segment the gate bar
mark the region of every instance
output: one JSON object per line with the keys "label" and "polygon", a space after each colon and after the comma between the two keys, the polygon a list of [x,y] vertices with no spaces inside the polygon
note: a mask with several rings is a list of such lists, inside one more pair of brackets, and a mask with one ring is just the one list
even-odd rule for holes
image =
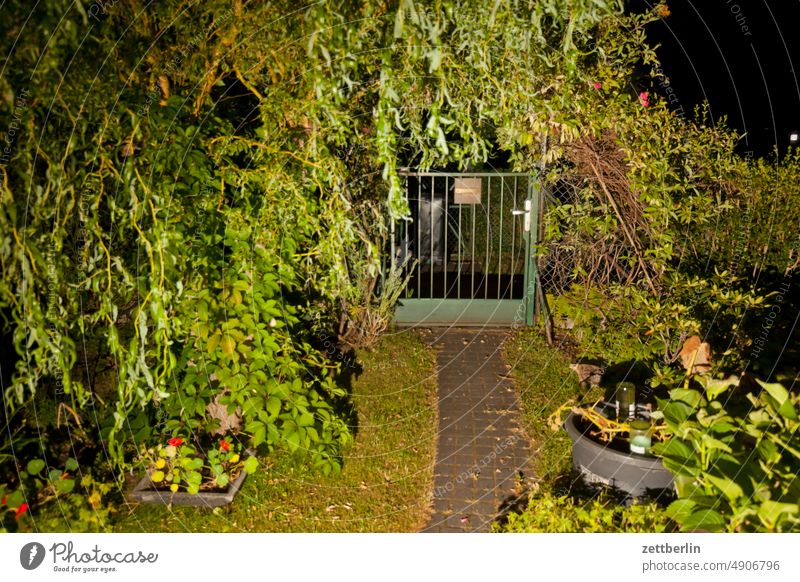
{"label": "gate bar", "polygon": [[417,205],[417,221],[415,228],[415,237],[417,241],[417,279],[416,283],[417,289],[417,297],[421,299],[421,290],[420,286],[421,278],[421,235],[420,231],[421,215],[421,179],[418,178],[418,195],[416,203]]}
{"label": "gate bar", "polygon": [[457,282],[457,298],[460,299],[461,297],[461,271],[462,267],[461,252],[462,244],[461,246],[462,236],[461,232],[462,222],[462,209],[463,205],[459,204],[458,207],[458,234],[457,238],[458,242],[458,259]]}
{"label": "gate bar", "polygon": [[498,258],[498,274],[497,293],[498,299],[502,298],[501,291],[502,265],[502,245],[503,223],[503,207],[504,185],[505,177],[500,177],[500,224]]}
{"label": "gate bar", "polygon": [[449,290],[447,283],[447,272],[449,260],[448,242],[449,218],[449,180],[447,176],[445,176],[444,213],[444,255],[443,260],[444,298],[447,299]]}
{"label": "gate bar", "polygon": [[470,261],[471,265],[471,282],[470,299],[475,299],[475,291],[474,287],[475,273],[475,244],[476,222],[476,206],[479,206],[472,203],[472,213],[471,211],[472,218],[471,251]]}
{"label": "gate bar", "polygon": [[430,286],[429,295],[431,299],[434,295],[433,290],[434,257],[434,202],[435,178],[433,175],[431,178],[430,213],[430,226],[429,230],[430,242]]}
{"label": "gate bar", "polygon": [[489,281],[488,279],[489,263],[491,252],[490,227],[490,212],[491,190],[491,176],[487,178],[487,186],[486,209],[485,215],[486,219],[486,242],[485,249],[486,247],[485,267],[483,275],[484,289],[484,299],[488,299],[488,285]]}

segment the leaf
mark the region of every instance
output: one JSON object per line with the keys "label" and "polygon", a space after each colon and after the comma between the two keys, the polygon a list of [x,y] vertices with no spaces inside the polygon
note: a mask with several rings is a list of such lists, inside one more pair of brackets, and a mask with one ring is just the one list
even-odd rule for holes
{"label": "leaf", "polygon": [[253,445],[257,447],[258,446],[266,441],[267,430],[266,426],[262,423],[258,423],[257,427],[253,434]]}
{"label": "leaf", "polygon": [[694,463],[690,464],[686,461],[679,461],[665,457],[662,460],[665,468],[677,476],[687,476],[693,478],[697,477],[700,473],[699,467]]}
{"label": "leaf", "polygon": [[758,509],[758,516],[765,524],[770,529],[774,529],[778,523],[782,514],[797,514],[799,509],[798,504],[783,503],[770,500],[765,500]]}
{"label": "leaf", "polygon": [[744,494],[741,487],[728,477],[722,476],[716,476],[709,474],[706,476],[708,480],[728,498],[731,502],[733,502]]}
{"label": "leaf", "polygon": [[767,383],[757,380],[757,381],[774,399],[780,403],[782,403],[789,398],[789,393],[781,384],[777,383]]}
{"label": "leaf", "polygon": [[731,432],[737,429],[737,427],[729,422],[725,421],[715,421],[709,426],[709,430],[715,433],[723,434]]}
{"label": "leaf", "polygon": [[220,347],[225,354],[230,355],[233,353],[236,345],[235,340],[231,336],[226,334],[220,343]]}
{"label": "leaf", "polygon": [[27,472],[31,475],[36,475],[40,473],[45,467],[45,461],[40,459],[33,459],[27,463],[27,467],[26,468]]}
{"label": "leaf", "polygon": [[207,352],[210,354],[214,352],[216,348],[219,343],[221,336],[220,332],[216,331],[210,338],[209,336],[207,347]]}
{"label": "leaf", "polygon": [[250,456],[244,463],[244,469],[247,474],[253,474],[258,469],[259,465],[258,459],[254,456]]}
{"label": "leaf", "polygon": [[20,506],[25,500],[22,490],[18,489],[7,496],[6,501],[6,506],[11,508],[15,508]]}
{"label": "leaf", "polygon": [[404,20],[405,10],[401,2],[399,7],[395,16],[394,29],[394,38],[398,39],[402,37],[404,25]]}
{"label": "leaf", "polygon": [[300,444],[300,434],[296,431],[290,433],[285,437],[290,451],[293,452],[299,448]]}
{"label": "leaf", "polygon": [[682,461],[694,458],[694,449],[688,444],[682,440],[676,437],[672,437],[666,441],[653,445],[652,452],[657,455]]}
{"label": "leaf", "polygon": [[688,532],[700,531],[719,532],[724,530],[726,522],[720,513],[714,510],[708,509],[704,509],[696,511],[689,515],[681,525],[681,531]]}
{"label": "leaf", "polygon": [[723,451],[727,453],[731,453],[732,451],[728,444],[718,439],[712,437],[707,434],[703,434],[701,438],[703,444],[707,449],[712,450],[719,450]]}
{"label": "leaf", "polygon": [[259,410],[263,409],[265,405],[263,398],[259,397],[253,397],[246,399],[242,407],[242,412],[243,416],[248,417],[255,416]]}
{"label": "leaf", "polygon": [[683,402],[671,401],[661,409],[664,415],[665,420],[669,423],[674,430],[678,430],[681,424],[687,420],[692,412],[692,408]]}
{"label": "leaf", "polygon": [[216,478],[216,482],[218,486],[222,487],[226,487],[229,483],[229,479],[227,475],[223,473],[223,474],[218,475]]}
{"label": "leaf", "polygon": [[775,383],[765,383],[759,380],[757,381],[771,397],[776,401],[778,412],[785,418],[792,420],[800,420],[800,418],[787,390],[781,384]]}
{"label": "leaf", "polygon": [[297,421],[298,426],[305,427],[314,425],[315,420],[315,416],[311,413],[307,412],[302,414],[301,414]]}
{"label": "leaf", "polygon": [[667,508],[665,512],[668,517],[680,524],[686,521],[691,515],[696,507],[696,503],[690,499],[678,499],[670,504]]}
{"label": "leaf", "polygon": [[281,407],[281,400],[275,397],[270,397],[266,404],[266,408],[269,413],[271,418],[275,418],[279,414]]}
{"label": "leaf", "polygon": [[58,492],[66,494],[72,492],[74,488],[75,484],[75,480],[71,479],[61,479],[54,482],[55,487]]}
{"label": "leaf", "polygon": [[160,470],[155,470],[150,476],[151,481],[154,483],[158,483],[163,481],[165,477],[165,476],[164,472]]}
{"label": "leaf", "polygon": [[715,400],[732,386],[737,386],[739,383],[739,379],[735,376],[731,376],[726,379],[719,380],[706,376],[699,376],[698,379],[705,389],[709,400]]}
{"label": "leaf", "polygon": [[693,408],[695,408],[700,405],[702,398],[701,394],[697,390],[677,388],[670,391],[671,400],[683,402]]}
{"label": "leaf", "polygon": [[679,497],[684,498],[691,498],[695,495],[700,495],[702,492],[697,485],[695,476],[683,474],[676,474],[674,480],[675,487]]}
{"label": "leaf", "polygon": [[202,476],[200,472],[194,471],[190,471],[185,475],[185,479],[188,484],[195,485],[199,486],[202,482]]}

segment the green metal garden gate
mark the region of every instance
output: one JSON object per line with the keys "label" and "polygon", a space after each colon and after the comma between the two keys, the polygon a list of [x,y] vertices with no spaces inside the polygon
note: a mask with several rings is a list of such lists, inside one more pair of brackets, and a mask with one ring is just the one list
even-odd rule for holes
{"label": "green metal garden gate", "polygon": [[411,268],[409,284],[400,299],[396,312],[396,321],[401,324],[454,325],[532,325],[534,316],[537,278],[534,248],[537,239],[540,205],[538,181],[533,174],[501,172],[404,172],[410,216],[396,224],[392,238],[392,258],[395,264],[405,264]]}

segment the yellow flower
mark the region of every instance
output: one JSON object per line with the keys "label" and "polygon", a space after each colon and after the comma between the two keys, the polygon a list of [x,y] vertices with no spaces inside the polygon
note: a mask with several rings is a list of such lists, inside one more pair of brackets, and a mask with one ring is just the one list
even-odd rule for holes
{"label": "yellow flower", "polygon": [[233,464],[238,462],[240,458],[239,454],[234,454],[230,457],[229,462]]}
{"label": "yellow flower", "polygon": [[180,486],[176,483],[174,483],[170,485],[170,489],[173,493],[178,491],[179,487]]}
{"label": "yellow flower", "polygon": [[88,498],[88,500],[91,505],[93,509],[97,509],[100,507],[102,500],[101,494],[95,490]]}
{"label": "yellow flower", "polygon": [[156,461],[155,466],[158,469],[162,469],[166,465],[166,461],[162,458],[160,458]]}

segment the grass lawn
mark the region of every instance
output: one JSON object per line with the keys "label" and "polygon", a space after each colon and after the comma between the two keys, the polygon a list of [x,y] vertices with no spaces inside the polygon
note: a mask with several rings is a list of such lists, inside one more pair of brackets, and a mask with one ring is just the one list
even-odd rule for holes
{"label": "grass lawn", "polygon": [[341,474],[327,477],[309,468],[304,462],[279,451],[263,461],[266,467],[247,478],[243,488],[229,507],[213,510],[182,507],[137,506],[123,507],[117,516],[116,531],[132,532],[415,532],[423,527],[429,515],[429,497],[432,489],[437,423],[435,357],[416,332],[404,331],[385,335],[374,352],[361,351],[357,355],[363,371],[353,379],[353,401],[360,421],[354,442],[344,454],[344,465]]}
{"label": "grass lawn", "polygon": [[548,425],[548,417],[570,398],[579,402],[584,400],[593,402],[602,394],[601,390],[582,389],[579,385],[577,376],[569,367],[570,362],[562,351],[547,346],[545,340],[533,329],[523,329],[514,333],[503,345],[503,357],[511,369],[510,373],[520,398],[524,426],[532,443],[534,459],[534,475],[544,487],[552,486],[558,477],[569,473],[571,466],[571,441],[563,429],[553,431]]}

